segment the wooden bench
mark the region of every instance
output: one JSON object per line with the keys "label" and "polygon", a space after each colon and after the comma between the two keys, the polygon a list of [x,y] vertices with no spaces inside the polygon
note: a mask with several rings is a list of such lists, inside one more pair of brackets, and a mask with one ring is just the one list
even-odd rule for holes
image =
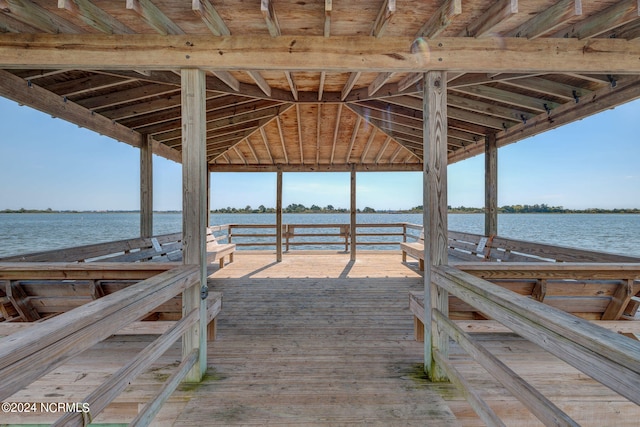
{"label": "wooden bench", "polygon": [[[0,281],[0,299],[3,305],[1,315],[7,320],[0,323],[0,336],[7,335],[42,322],[55,315],[70,311],[94,300],[122,290],[138,281],[132,280],[17,280],[12,282],[13,293],[7,292],[7,288]],[[154,311],[145,315],[142,319],[123,328],[118,334],[162,334],[182,317],[182,295],[177,295],[154,309]],[[207,298],[207,318],[208,330],[207,335],[209,340],[215,339],[216,317],[222,308],[222,293],[216,292],[210,292]]]}
{"label": "wooden bench", "polygon": [[[451,266],[469,274],[488,281],[505,289],[530,298],[583,319],[617,327],[623,325],[632,332],[640,332],[640,324],[637,320],[637,313],[640,306],[640,264],[633,263],[604,264],[528,262],[526,263],[460,263]],[[471,323],[482,324],[489,320],[483,313],[453,295],[449,295],[448,304],[449,318],[456,321],[467,321],[467,329]],[[424,307],[424,292],[410,292],[410,309],[414,315],[416,337],[421,337]]]}
{"label": "wooden bench", "polygon": [[219,267],[222,268],[224,267],[224,260],[225,256],[229,256],[229,263],[233,262],[234,253],[236,249],[236,245],[231,243],[227,243],[225,244],[219,243],[211,228],[207,228],[207,241],[206,245],[207,257],[207,263],[213,263],[219,260]]}
{"label": "wooden bench", "polygon": [[424,228],[420,234],[419,238],[414,242],[405,242],[399,243],[402,251],[402,261],[405,262],[407,261],[407,254],[419,260],[419,270],[424,272]]}

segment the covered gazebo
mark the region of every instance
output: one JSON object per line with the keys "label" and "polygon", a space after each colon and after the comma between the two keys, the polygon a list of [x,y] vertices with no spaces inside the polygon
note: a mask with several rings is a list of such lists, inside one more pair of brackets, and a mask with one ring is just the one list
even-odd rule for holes
{"label": "covered gazebo", "polygon": [[[240,171],[277,172],[280,195],[283,172],[338,171],[351,172],[351,227],[355,227],[355,175],[362,171],[424,171],[425,288],[436,304],[446,304],[447,292],[431,286],[431,268],[447,264],[447,165],[483,153],[486,157],[486,236],[497,233],[497,148],[504,146],[640,97],[640,14],[637,1],[457,0],[414,2],[389,0],[319,1],[277,0],[245,1],[91,0],[0,0],[0,95],[141,149],[141,232],[145,238],[152,235],[152,153],[183,164],[183,263],[200,265],[200,280],[183,294],[184,310],[200,306],[201,322],[183,342],[185,355],[199,348],[199,362],[187,378],[198,382],[206,369],[205,313],[200,294],[206,291],[205,228],[208,224],[208,172]],[[431,346],[427,338],[426,364],[432,379],[446,378],[431,358]],[[434,347],[446,355],[446,344],[434,323]]]}

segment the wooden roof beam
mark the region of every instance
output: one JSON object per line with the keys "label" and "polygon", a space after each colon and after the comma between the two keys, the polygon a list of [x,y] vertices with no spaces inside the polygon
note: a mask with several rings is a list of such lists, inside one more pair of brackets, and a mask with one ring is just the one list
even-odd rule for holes
{"label": "wooden roof beam", "polygon": [[209,0],[192,0],[192,9],[195,14],[199,16],[212,33],[216,36],[227,36],[231,35],[230,31],[223,20],[218,13],[214,6],[210,2]]}
{"label": "wooden roof beam", "polygon": [[361,164],[365,163],[365,160],[373,141],[375,138],[377,131],[377,127],[372,127],[372,130],[368,138],[362,153],[361,156],[359,164],[360,163]]}
{"label": "wooden roof beam", "polygon": [[300,106],[299,104],[295,104],[296,113],[297,131],[298,142],[298,146],[300,153],[300,164],[304,164],[303,142],[302,131],[302,123],[300,110]]}
{"label": "wooden roof beam", "polygon": [[289,158],[287,153],[284,135],[281,122],[279,115],[275,117],[275,119],[282,149],[283,153],[284,161],[285,164],[289,164]]}
{"label": "wooden roof beam", "polygon": [[[433,16],[420,28],[416,35],[416,39],[423,38],[434,38],[441,34],[453,21],[456,17],[462,13],[462,0],[445,0]],[[420,81],[423,77],[423,73],[410,73],[398,82],[398,90],[403,91]],[[416,45],[419,49],[420,44]]]}
{"label": "wooden roof beam", "polygon": [[244,142],[247,146],[255,161],[255,163],[260,164],[260,160],[257,155],[254,148],[247,137],[240,143]]}
{"label": "wooden roof beam", "polygon": [[518,0],[498,0],[478,18],[464,29],[460,35],[462,37],[485,37],[493,34],[496,27],[514,16],[518,13]]}
{"label": "wooden roof beam", "polygon": [[321,128],[322,120],[322,110],[323,106],[322,104],[318,104],[317,111],[317,116],[316,139],[316,154],[315,163],[318,164],[319,162],[320,155],[321,139],[321,132],[322,126]]}
{"label": "wooden roof beam", "polygon": [[348,149],[347,150],[347,154],[345,159],[345,163],[349,163],[349,160],[359,131],[362,121],[362,117],[358,116],[356,124],[353,129]]}
{"label": "wooden roof beam", "polygon": [[506,37],[520,37],[530,39],[535,39],[560,27],[572,19],[582,14],[582,0],[563,0],[556,3],[552,6],[538,13],[531,19],[514,29],[503,35]]}
{"label": "wooden roof beam", "polygon": [[517,87],[541,93],[550,96],[564,99],[566,101],[574,101],[577,97],[581,97],[593,91],[580,87],[552,81],[543,78],[533,77],[522,79],[511,79],[503,83],[510,86]]}
{"label": "wooden roof beam", "polygon": [[97,6],[89,0],[58,0],[58,8],[73,16],[78,18],[91,27],[102,33],[109,34],[132,34],[136,32]]}
{"label": "wooden roof beam", "polygon": [[368,96],[370,97],[374,95],[395,73],[391,72],[387,72],[383,73],[380,73],[368,87]]}
{"label": "wooden roof beam", "polygon": [[326,71],[325,73],[324,71],[320,73],[320,76],[318,88],[318,101],[321,101],[323,97],[325,81],[326,77]]}
{"label": "wooden roof beam", "polygon": [[629,23],[604,34],[603,33],[603,37],[623,39],[626,40],[634,40],[640,38],[640,20],[636,20]]}
{"label": "wooden roof beam", "polygon": [[283,165],[251,164],[245,165],[231,164],[223,153],[220,158],[224,159],[226,163],[210,163],[209,168],[210,172],[275,172],[279,171],[288,172],[350,172],[354,167],[357,172],[413,171],[417,172],[422,171],[422,163],[415,161],[409,162],[409,160],[420,160],[418,156],[410,151],[406,149],[407,155],[405,159],[402,163],[390,164],[374,164],[370,163],[360,164],[336,164],[332,165],[328,164]]}
{"label": "wooden roof beam", "polygon": [[69,100],[65,102],[63,98],[34,84],[29,86],[23,79],[0,69],[0,95],[21,104],[29,106],[35,109],[99,133],[139,148],[142,142],[142,135],[113,121],[102,116],[94,114],[89,110]]}
{"label": "wooden roof beam", "polygon": [[336,120],[334,128],[334,132],[332,146],[330,161],[330,165],[334,163],[335,152],[337,144],[338,139],[340,122],[341,122],[342,110],[343,104],[338,104],[338,109],[336,115]]}
{"label": "wooden roof beam", "polygon": [[263,142],[264,143],[268,158],[269,158],[269,163],[273,164],[274,162],[273,155],[272,157],[271,151],[269,148],[269,144],[267,136],[263,126],[259,128],[259,131]]}
{"label": "wooden roof beam", "polygon": [[248,70],[247,73],[253,80],[262,91],[269,97],[271,96],[271,88],[270,86],[258,71],[252,71]]}
{"label": "wooden roof beam", "polygon": [[464,93],[490,100],[496,101],[501,103],[531,110],[540,113],[545,112],[549,109],[553,109],[559,105],[558,103],[549,101],[542,99],[527,96],[488,86],[470,86],[468,87],[463,87],[451,88],[452,91]]}
{"label": "wooden roof beam", "polygon": [[105,95],[101,95],[77,99],[73,100],[78,104],[86,108],[93,110],[100,110],[108,108],[112,108],[122,104],[141,101],[149,98],[171,94],[179,97],[180,89],[173,86],[157,84],[145,84],[145,85],[110,93]]}
{"label": "wooden roof beam", "polygon": [[324,12],[325,14],[324,25],[324,29],[323,31],[324,37],[329,37],[330,35],[331,22],[332,8],[332,0],[325,0]]}
{"label": "wooden roof beam", "polygon": [[126,0],[126,9],[134,11],[152,28],[156,30],[159,34],[166,35],[181,35],[186,33],[181,28],[167,17],[158,7],[153,4],[151,0]]}
{"label": "wooden roof beam", "polygon": [[[617,106],[628,101],[640,98],[640,77],[636,76],[620,80],[614,89],[608,86],[597,90],[586,96],[578,103],[569,102],[561,105],[549,113],[540,114],[525,123],[520,123],[504,131],[498,132],[496,136],[498,146],[501,147],[558,127]],[[457,162],[484,152],[484,141],[466,146],[464,151],[449,156],[449,163]]]}
{"label": "wooden roof beam", "polygon": [[[430,70],[525,73],[564,73],[568,72],[589,73],[636,74],[640,72],[640,41],[597,38],[585,40],[543,37],[532,40],[517,38],[439,38],[435,41],[424,39],[424,49],[413,51],[409,49],[413,39],[405,37],[386,37],[382,40],[369,37],[333,37],[311,36],[266,38],[254,36],[240,36],[222,37],[195,35],[186,36],[128,35],[126,49],[114,49],[121,41],[121,36],[98,34],[11,34],[0,36],[0,69],[36,68],[41,69],[74,69],[167,71],[188,67],[228,71],[242,69],[258,69],[266,71],[280,71],[293,69],[303,72],[350,72],[354,71],[399,72],[425,72]],[[266,50],[269,54],[269,62],[264,60]],[[144,55],[131,54],[144,51]],[[310,51],[319,52],[310,56]]]}
{"label": "wooden roof beam", "polygon": [[240,91],[240,83],[230,72],[218,70],[207,70],[212,74],[224,83],[230,88],[236,92]]}
{"label": "wooden roof beam", "polygon": [[640,15],[638,0],[623,0],[617,2],[611,6],[600,12],[586,18],[568,28],[559,31],[552,36],[556,37],[575,37],[582,39],[598,36],[635,20],[639,19]]}
{"label": "wooden roof beam", "polygon": [[382,36],[386,27],[395,13],[396,11],[396,0],[384,0],[379,12],[377,16],[370,34],[372,36],[378,38]]}
{"label": "wooden roof beam", "polygon": [[272,0],[261,0],[261,12],[263,15],[270,35],[273,37],[277,37],[281,35],[281,31],[277,16],[274,8]]}
{"label": "wooden roof beam", "polygon": [[0,32],[7,33],[27,33],[34,34],[42,31],[30,25],[12,17],[5,13],[0,13]]}
{"label": "wooden roof beam", "polygon": [[420,29],[416,35],[416,38],[434,38],[440,35],[454,20],[458,16],[462,13],[462,0],[445,0],[435,13]]}
{"label": "wooden roof beam", "polygon": [[58,15],[50,13],[48,10],[29,0],[0,0],[0,9],[8,11],[13,18],[35,28],[40,32],[44,32],[52,34],[64,33],[71,34],[80,34],[85,32],[83,29],[68,21]]}
{"label": "wooden roof beam", "polygon": [[374,161],[375,164],[379,164],[381,159],[383,155],[390,143],[392,139],[390,136],[387,136],[387,137],[383,145],[379,151]]}
{"label": "wooden roof beam", "polygon": [[534,77],[540,75],[539,73],[530,74],[514,73],[501,73],[497,74],[477,73],[467,73],[458,76],[447,82],[447,88],[452,88],[468,86],[472,86],[496,82],[501,82],[510,80]]}
{"label": "wooden roof beam", "polygon": [[344,101],[347,97],[353,88],[356,82],[359,78],[361,74],[361,72],[354,72],[352,73],[351,73],[341,92],[341,100]]}
{"label": "wooden roof beam", "polygon": [[47,90],[55,93],[61,96],[65,96],[70,97],[76,95],[80,95],[84,93],[98,91],[104,89],[111,88],[135,82],[135,79],[125,79],[117,78],[113,76],[95,74],[87,77],[56,83],[47,86]]}
{"label": "wooden roof beam", "polygon": [[290,88],[292,94],[295,101],[296,100],[297,101],[299,96],[298,93],[297,85],[296,85],[291,72],[287,71],[284,72],[284,73]]}

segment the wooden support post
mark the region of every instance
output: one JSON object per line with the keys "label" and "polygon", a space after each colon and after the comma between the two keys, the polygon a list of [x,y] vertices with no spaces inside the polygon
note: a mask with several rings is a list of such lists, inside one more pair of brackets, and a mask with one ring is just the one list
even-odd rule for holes
{"label": "wooden support post", "polygon": [[277,182],[276,209],[276,242],[277,262],[282,262],[282,250],[283,252],[282,243],[282,185],[283,179],[282,170],[278,167],[277,174]]}
{"label": "wooden support post", "polygon": [[356,174],[355,165],[352,165],[351,169],[350,178],[350,238],[351,242],[350,249],[350,260],[355,262],[356,258]]}
{"label": "wooden support post", "polygon": [[143,138],[140,150],[140,233],[141,237],[149,237],[153,236],[153,186],[152,137],[149,135]]}
{"label": "wooden support post", "polygon": [[207,197],[206,206],[207,204],[206,225],[207,227],[211,226],[211,172],[207,170],[206,181],[206,191]]}
{"label": "wooden support post", "polygon": [[488,236],[496,235],[498,230],[497,213],[498,209],[497,204],[497,153],[496,134],[492,132],[487,134],[485,140],[485,235]]}
{"label": "wooden support post", "polygon": [[181,73],[182,95],[182,114],[183,204],[183,264],[194,264],[200,266],[200,281],[183,292],[183,316],[198,308],[201,320],[188,330],[183,337],[183,358],[187,357],[194,349],[199,349],[199,359],[184,380],[188,382],[199,382],[203,378],[207,364],[206,354],[207,346],[206,328],[207,324],[206,307],[206,300],[201,299],[201,290],[206,290],[206,217],[207,213],[206,178],[208,171],[206,165],[206,152],[205,75],[203,71],[195,69],[183,69]]}
{"label": "wooden support post", "polygon": [[437,350],[443,358],[448,358],[448,344],[449,338],[432,319],[431,311],[433,307],[448,316],[448,292],[432,283],[432,266],[446,265],[448,261],[447,236],[447,125],[446,72],[438,71],[426,72],[424,78],[423,102],[424,168],[423,200],[424,206],[423,222],[426,235],[424,241],[425,252],[424,256],[425,262],[424,282],[425,296],[425,370],[432,381],[448,381],[446,374],[433,358],[433,351]]}

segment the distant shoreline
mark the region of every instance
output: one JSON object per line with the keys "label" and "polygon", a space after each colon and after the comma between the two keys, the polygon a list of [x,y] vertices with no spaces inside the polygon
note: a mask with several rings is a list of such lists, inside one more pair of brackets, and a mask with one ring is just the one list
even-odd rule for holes
{"label": "distant shoreline", "polygon": [[[640,208],[626,208],[604,209],[597,208],[583,209],[574,209],[550,210],[546,211],[540,210],[503,210],[501,207],[498,211],[499,214],[640,214]],[[139,214],[140,210],[56,210],[48,209],[44,210],[32,209],[22,209],[16,210],[7,209],[0,210],[0,214],[100,214],[123,213]],[[409,210],[372,210],[363,211],[359,209],[357,214],[421,214],[422,210],[411,209]],[[231,210],[224,209],[223,211],[217,210],[211,210],[209,214],[274,214],[276,209],[269,209],[263,212],[255,211],[249,211],[241,209]],[[289,211],[283,210],[283,213],[289,214],[293,213],[298,214],[347,214],[350,212],[345,209],[337,209],[330,211],[323,210],[317,211],[308,210],[302,211]],[[448,210],[448,214],[484,214],[483,208],[452,208]],[[169,210],[171,211],[154,211],[154,214],[181,214],[182,211]]]}

